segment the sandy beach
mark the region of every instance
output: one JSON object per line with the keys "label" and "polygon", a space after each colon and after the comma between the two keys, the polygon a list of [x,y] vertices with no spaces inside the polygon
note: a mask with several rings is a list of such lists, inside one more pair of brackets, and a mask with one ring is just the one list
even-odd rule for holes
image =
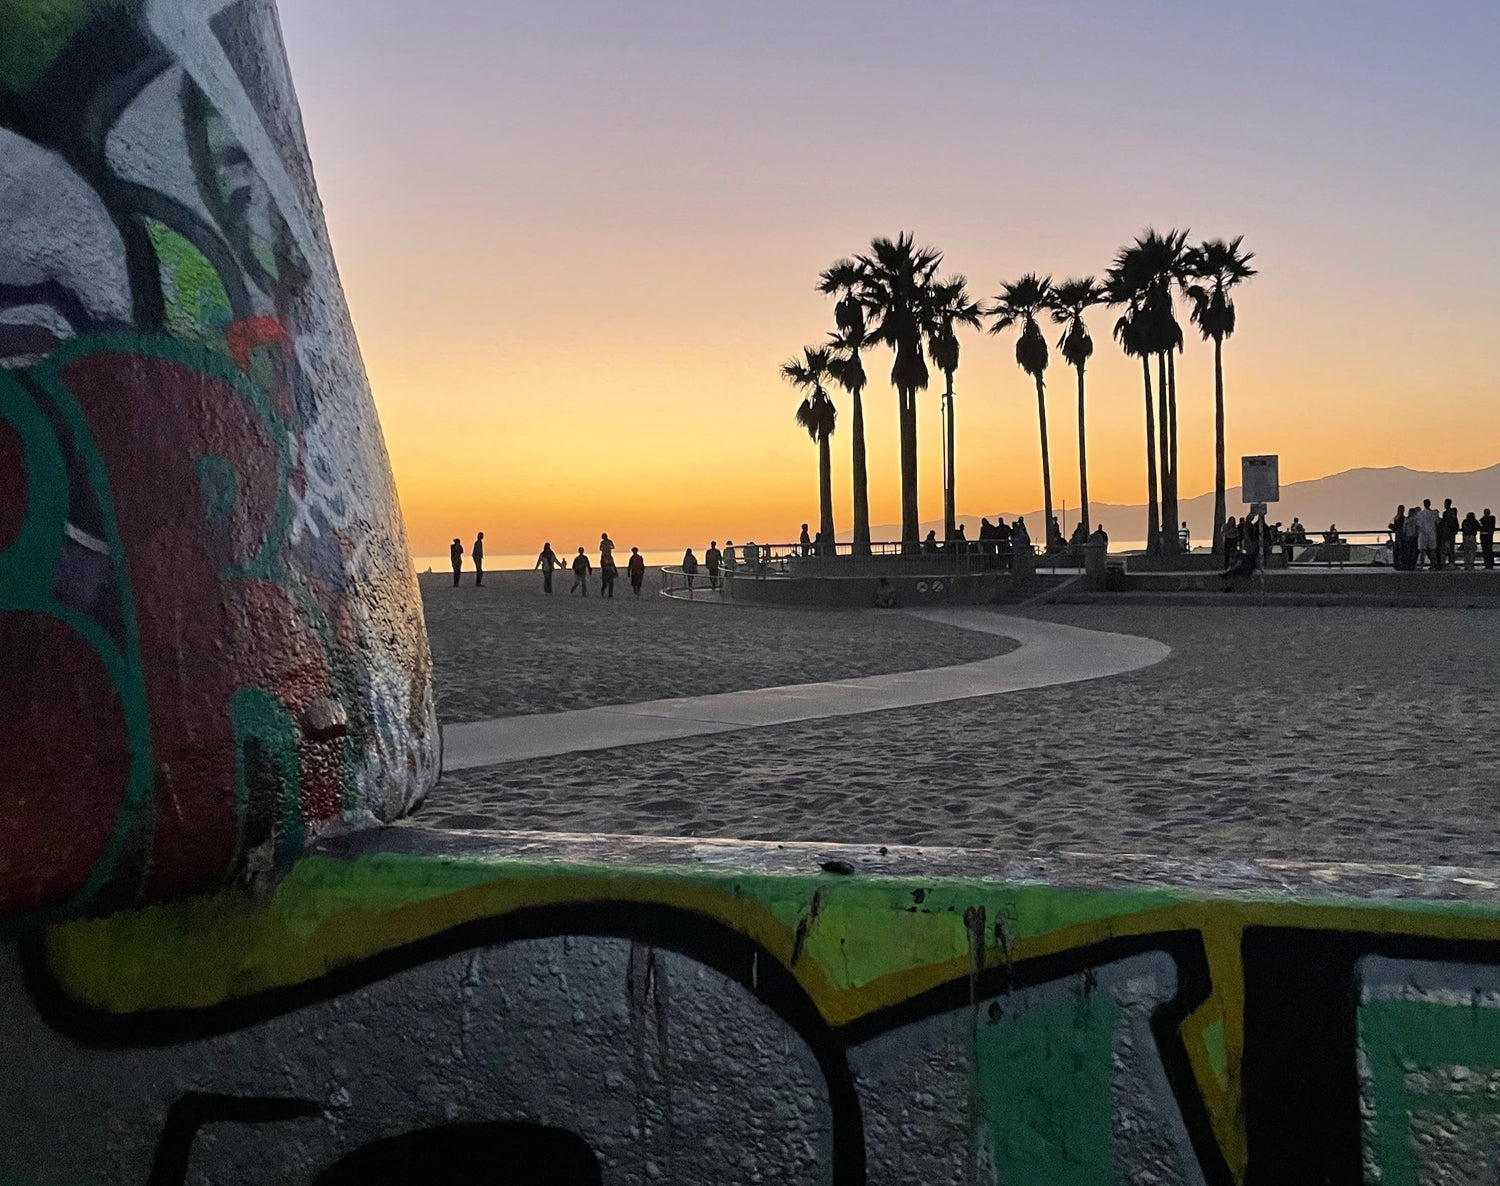
{"label": "sandy beach", "polygon": [[449,575],[420,577],[434,664],[440,720],[447,723],[751,689],[949,665],[1006,653],[1014,643],[896,614],[859,611],[824,611],[724,605],[710,595],[699,605],[660,597],[657,572],[649,569],[641,597],[635,597],[622,577],[613,599],[600,599],[596,575],[587,598],[568,594],[572,574],[555,576],[552,596],[544,595],[540,573],[487,572],[484,587],[474,588],[472,572],[456,590]]}
{"label": "sandy beach", "polygon": [[[1174,648],[1167,661],[1139,672],[1085,684],[476,770],[445,776],[418,825],[1002,848],[1040,853],[1074,851],[1222,859],[1258,857],[1482,865],[1499,860],[1500,730],[1496,730],[1492,682],[1500,664],[1500,623],[1493,611],[1222,607],[1066,607],[1034,611],[1049,621],[1157,638]],[[784,668],[791,628],[821,642],[790,682],[879,670],[881,652],[901,650],[924,623],[884,613],[818,614],[794,626],[762,611],[680,606],[657,599],[640,613],[662,625],[641,633],[669,650],[709,654],[732,631],[752,662],[723,657],[713,678],[746,688]],[[593,639],[558,631],[549,646],[586,670]],[[449,615],[431,616],[440,691],[446,687]],[[546,702],[546,686],[533,684],[523,699],[530,712],[573,707],[577,692]],[[959,662],[985,639],[946,640]]]}

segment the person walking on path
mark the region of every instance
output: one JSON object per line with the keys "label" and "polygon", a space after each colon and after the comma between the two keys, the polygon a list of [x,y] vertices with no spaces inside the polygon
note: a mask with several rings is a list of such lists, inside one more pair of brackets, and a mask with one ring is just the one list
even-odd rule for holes
{"label": "person walking on path", "polygon": [[711,541],[710,548],[705,552],[704,562],[711,588],[715,590],[719,589],[719,575],[723,562],[723,556],[717,546],[716,541]]}
{"label": "person walking on path", "polygon": [[1490,508],[1485,508],[1483,514],[1479,520],[1479,536],[1484,569],[1494,569],[1494,539],[1496,523],[1496,518]]}
{"label": "person walking on path", "polygon": [[1475,562],[1478,545],[1478,537],[1480,529],[1479,521],[1472,510],[1467,513],[1460,526],[1462,538],[1462,549],[1464,566],[1465,570],[1472,571],[1475,567]]}
{"label": "person walking on path", "polygon": [[1456,566],[1456,542],[1460,529],[1460,518],[1457,510],[1453,505],[1451,499],[1445,499],[1439,527],[1439,540],[1442,564],[1446,566]]}
{"label": "person walking on path", "polygon": [[539,556],[535,569],[539,569],[543,572],[544,593],[551,595],[553,591],[553,575],[554,569],[562,567],[562,563],[551,548],[550,542],[544,542],[544,546]]}
{"label": "person walking on path", "polygon": [[581,590],[582,596],[586,597],[588,593],[588,578],[592,571],[592,566],[586,554],[584,547],[580,546],[572,563],[572,568],[574,575],[574,581],[569,594]]}
{"label": "person walking on path", "polygon": [[645,563],[637,547],[632,547],[630,557],[627,562],[627,572],[633,592],[636,596],[640,596],[645,570]]}
{"label": "person walking on path", "polygon": [[464,549],[460,538],[455,537],[450,547],[450,556],[453,574],[453,587],[459,587],[464,555]]}
{"label": "person walking on path", "polygon": [[482,586],[483,580],[483,568],[484,548],[483,544],[484,532],[478,532],[471,551],[475,569],[475,587]]}
{"label": "person walking on path", "polygon": [[691,598],[693,593],[695,577],[699,566],[698,561],[691,548],[685,551],[681,566],[686,578],[687,587]]}

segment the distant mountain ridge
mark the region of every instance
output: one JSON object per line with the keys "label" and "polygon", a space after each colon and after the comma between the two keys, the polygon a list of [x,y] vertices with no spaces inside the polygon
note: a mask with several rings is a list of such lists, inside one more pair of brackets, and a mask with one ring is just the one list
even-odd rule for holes
{"label": "distant mountain ridge", "polygon": [[[1461,472],[1420,471],[1401,466],[1381,468],[1363,467],[1281,486],[1281,501],[1270,508],[1270,520],[1289,524],[1295,515],[1312,532],[1335,524],[1343,531],[1375,530],[1386,527],[1398,504],[1417,505],[1426,497],[1439,509],[1444,499],[1451,498],[1462,513],[1500,507],[1500,467],[1500,463],[1481,469]],[[1131,505],[1091,502],[1091,518],[1117,540],[1143,539],[1146,534],[1147,509],[1144,504]],[[1205,542],[1212,531],[1213,491],[1178,502],[1194,541]],[[1249,509],[1241,502],[1238,484],[1226,490],[1226,513],[1237,517]],[[872,539],[900,539],[900,523],[871,526]],[[1042,510],[1023,512],[1034,540],[1041,539]],[[981,516],[961,515],[958,519],[970,539],[976,538]],[[942,519],[921,522],[921,534],[934,529],[942,536]],[[1077,509],[1070,498],[1067,527],[1070,531],[1077,521]],[[1008,523],[1017,516],[1014,512],[1000,511]],[[840,540],[850,539],[850,531],[840,531]],[[1061,517],[1061,502],[1054,510]]]}

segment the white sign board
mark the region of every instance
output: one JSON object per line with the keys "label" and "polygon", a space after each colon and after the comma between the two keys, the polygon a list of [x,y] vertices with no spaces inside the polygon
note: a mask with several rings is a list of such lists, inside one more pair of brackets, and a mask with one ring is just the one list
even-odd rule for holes
{"label": "white sign board", "polygon": [[1279,455],[1242,456],[1242,501],[1250,504],[1279,502]]}

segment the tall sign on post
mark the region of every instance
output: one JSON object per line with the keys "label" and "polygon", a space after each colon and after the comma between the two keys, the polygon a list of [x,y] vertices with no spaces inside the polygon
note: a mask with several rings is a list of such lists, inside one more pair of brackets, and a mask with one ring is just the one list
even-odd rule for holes
{"label": "tall sign on post", "polygon": [[1250,505],[1252,514],[1266,515],[1267,504],[1279,501],[1279,455],[1242,456],[1242,501]]}

